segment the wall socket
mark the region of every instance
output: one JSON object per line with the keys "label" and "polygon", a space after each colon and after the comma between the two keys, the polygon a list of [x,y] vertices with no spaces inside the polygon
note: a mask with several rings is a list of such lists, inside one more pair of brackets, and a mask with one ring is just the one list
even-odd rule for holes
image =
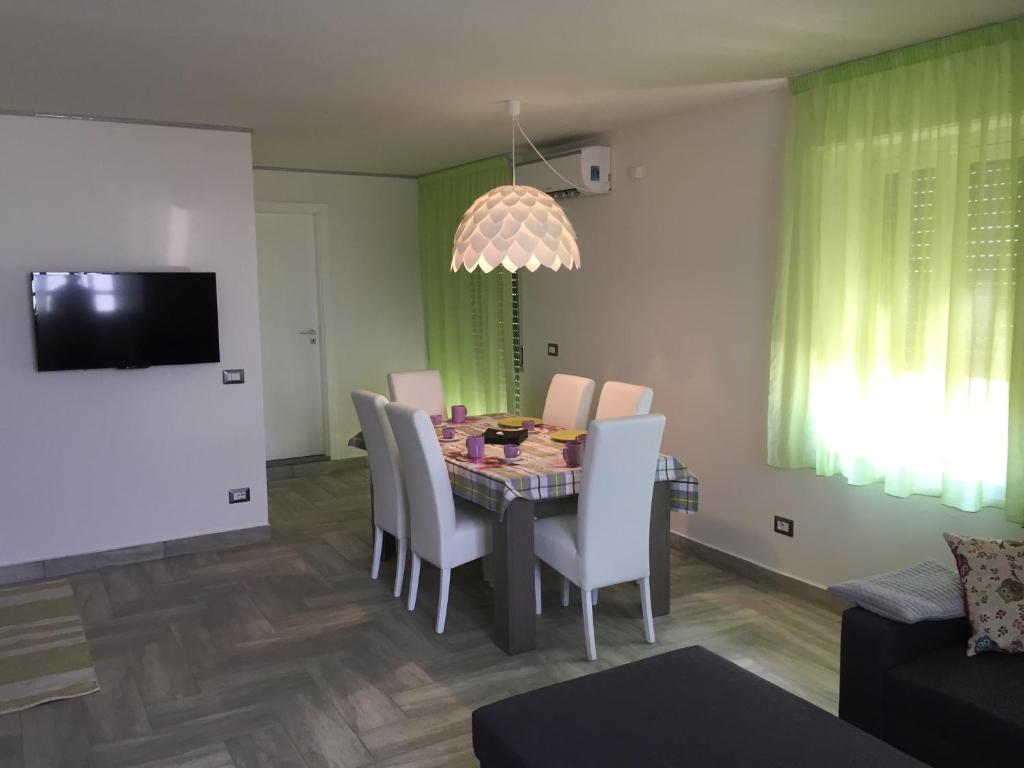
{"label": "wall socket", "polygon": [[547,352],[548,356],[557,357],[559,354],[559,349],[558,344],[554,343],[547,343]]}
{"label": "wall socket", "polygon": [[774,518],[774,532],[790,537],[794,537],[794,530],[795,526],[793,520],[776,515]]}
{"label": "wall socket", "polygon": [[244,488],[232,489],[228,490],[229,498],[229,504],[241,503],[250,501],[250,489],[247,487]]}

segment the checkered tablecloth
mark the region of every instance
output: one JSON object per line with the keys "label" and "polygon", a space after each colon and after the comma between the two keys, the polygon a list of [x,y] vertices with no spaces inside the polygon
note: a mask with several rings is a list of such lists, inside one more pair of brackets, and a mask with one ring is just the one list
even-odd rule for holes
{"label": "checkered tablecloth", "polygon": [[[470,460],[466,452],[465,438],[470,435],[482,434],[487,427],[495,427],[504,414],[469,417],[466,423],[454,426],[457,438],[451,443],[441,443],[454,493],[500,514],[517,498],[539,501],[579,494],[581,479],[581,468],[568,467],[562,458],[563,444],[553,441],[549,434],[559,428],[542,425],[521,445],[521,461],[508,464],[503,458],[502,446],[487,444],[483,460]],[[693,515],[698,509],[698,479],[674,457],[659,454],[656,470],[655,481],[671,481],[671,509]],[[351,447],[366,449],[361,432],[348,442]]]}

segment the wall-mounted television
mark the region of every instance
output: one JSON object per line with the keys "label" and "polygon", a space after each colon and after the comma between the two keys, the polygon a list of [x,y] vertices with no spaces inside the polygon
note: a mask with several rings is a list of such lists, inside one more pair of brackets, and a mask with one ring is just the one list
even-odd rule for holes
{"label": "wall-mounted television", "polygon": [[214,273],[180,272],[37,272],[31,274],[31,297],[34,316],[37,371],[50,371],[104,368],[136,368],[152,366],[220,362],[216,278]]}

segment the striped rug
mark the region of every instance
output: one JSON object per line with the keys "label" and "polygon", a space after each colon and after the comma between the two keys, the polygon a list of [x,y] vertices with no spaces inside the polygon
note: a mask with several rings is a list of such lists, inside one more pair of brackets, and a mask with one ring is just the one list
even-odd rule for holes
{"label": "striped rug", "polygon": [[47,701],[84,695],[100,689],[79,612],[78,603],[68,582],[62,579],[53,581],[10,588],[0,589],[0,714],[21,710]]}

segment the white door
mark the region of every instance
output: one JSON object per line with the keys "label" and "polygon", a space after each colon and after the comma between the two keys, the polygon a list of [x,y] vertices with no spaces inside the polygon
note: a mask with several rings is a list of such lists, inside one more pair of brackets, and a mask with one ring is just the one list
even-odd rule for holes
{"label": "white door", "polygon": [[272,212],[259,211],[256,215],[264,400],[267,458],[271,460],[326,454],[322,387],[320,329],[318,298],[316,216],[308,212]]}

